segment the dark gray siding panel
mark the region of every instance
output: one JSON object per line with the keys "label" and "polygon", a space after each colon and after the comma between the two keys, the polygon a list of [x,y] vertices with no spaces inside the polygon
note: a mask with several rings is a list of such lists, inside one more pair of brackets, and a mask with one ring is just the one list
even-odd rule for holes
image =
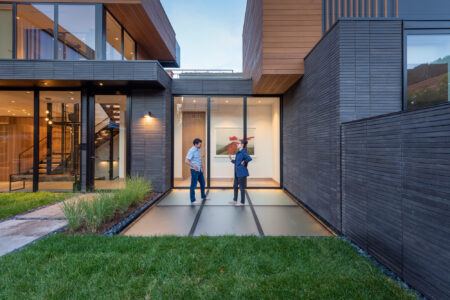
{"label": "dark gray siding panel", "polygon": [[448,20],[448,16],[450,15],[450,2],[447,0],[426,0],[428,1],[420,0],[399,0],[398,8],[399,12],[399,16],[401,19],[418,20]]}
{"label": "dark gray siding panel", "polygon": [[158,82],[164,87],[169,87],[171,79],[161,66],[157,61],[81,61],[77,62],[69,61],[35,60],[0,60],[0,79],[19,79],[42,80],[116,80],[139,81],[147,81]]}
{"label": "dark gray siding panel", "polygon": [[179,95],[185,94],[204,95],[210,94],[211,95],[246,95],[252,93],[252,81],[248,79],[174,79],[172,82],[172,93]]}
{"label": "dark gray siding panel", "polygon": [[343,21],[339,22],[340,30],[340,57],[341,68],[340,77],[340,99],[341,122],[345,122],[400,111],[402,106],[402,26],[400,21]]}
{"label": "dark gray siding panel", "polygon": [[344,124],[342,128],[343,151],[342,155],[343,181],[343,232],[402,277],[407,282],[431,298],[446,299],[450,298],[450,281],[448,272],[450,265],[450,105],[437,107]]}
{"label": "dark gray siding panel", "polygon": [[[169,89],[133,89],[132,94],[131,147],[131,171],[132,175],[138,174],[151,179],[155,190],[159,192],[163,192],[170,188],[170,183],[171,169],[170,165],[171,161],[171,135],[170,108],[171,94]],[[154,119],[148,121],[144,117],[150,110]]]}
{"label": "dark gray siding panel", "polygon": [[340,142],[339,121],[339,26],[336,26],[316,47],[305,61],[305,76],[283,95],[283,178],[285,188],[311,208],[335,227],[340,229],[340,181],[339,146]]}

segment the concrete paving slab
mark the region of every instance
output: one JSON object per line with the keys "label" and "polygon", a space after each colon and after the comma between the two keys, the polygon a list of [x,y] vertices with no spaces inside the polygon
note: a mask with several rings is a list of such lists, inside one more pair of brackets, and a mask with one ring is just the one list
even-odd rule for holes
{"label": "concrete paving slab", "polygon": [[[158,206],[186,205],[190,206],[191,205],[189,193],[189,190],[183,190],[185,189],[181,190],[172,190],[169,195],[166,196],[162,201],[158,203]],[[199,200],[201,199],[201,194],[200,190],[196,190],[196,199]]]}
{"label": "concrete paving slab", "polygon": [[253,206],[264,205],[290,205],[295,206],[297,205],[283,190],[279,189],[267,190],[269,189],[263,189],[257,190],[249,189],[248,192],[250,196]]}
{"label": "concrete paving slab", "polygon": [[197,214],[201,206],[193,206],[189,205],[187,206],[157,206],[153,208],[135,222],[122,234],[129,236],[153,236],[172,235],[183,236],[188,235]]}
{"label": "concrete paving slab", "polygon": [[[222,190],[214,190],[210,189],[208,197],[211,199],[205,202],[206,207],[207,206],[213,206],[217,205],[226,206],[233,206],[233,204],[230,204],[229,201],[233,201],[234,194],[233,190],[226,189]],[[245,205],[248,205],[248,202],[246,198],[246,202]],[[238,200],[239,202],[240,200],[240,194]]]}
{"label": "concrete paving slab", "polygon": [[250,207],[236,207],[232,206],[228,207],[222,206],[204,206],[195,231],[194,236],[207,235],[211,236],[228,235],[259,235],[259,233],[255,222]]}
{"label": "concrete paving slab", "polygon": [[301,207],[266,206],[255,206],[254,208],[259,220],[265,236],[331,236],[328,230],[327,230]]}
{"label": "concrete paving slab", "polygon": [[67,220],[8,220],[0,223],[0,256],[22,247],[33,241],[46,235],[67,225]]}

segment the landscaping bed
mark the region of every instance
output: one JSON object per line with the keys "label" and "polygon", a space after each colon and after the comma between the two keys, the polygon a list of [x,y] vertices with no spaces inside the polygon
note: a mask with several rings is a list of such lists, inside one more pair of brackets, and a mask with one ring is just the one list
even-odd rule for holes
{"label": "landscaping bed", "polygon": [[45,239],[17,253],[7,255],[0,259],[0,299],[7,299],[204,299],[238,298],[248,299],[414,299],[415,295],[387,276],[368,259],[362,256],[346,242],[338,238],[252,237],[223,236],[219,237],[158,237],[142,238],[121,236],[77,235],[63,235],[59,234]]}
{"label": "landscaping bed", "polygon": [[95,233],[103,233],[132,214],[141,207],[146,205],[161,194],[152,193],[152,189],[151,182],[147,179],[140,177],[127,178],[126,188],[109,192],[105,192],[94,195],[92,199],[88,198],[80,199],[77,201],[68,202],[63,203],[63,211],[68,221],[68,228],[65,234],[82,233],[80,234]]}
{"label": "landscaping bed", "polygon": [[0,219],[4,219],[47,205],[52,204],[71,197],[75,194],[71,193],[56,193],[40,191],[41,192],[29,193],[24,192],[4,193],[0,193]]}

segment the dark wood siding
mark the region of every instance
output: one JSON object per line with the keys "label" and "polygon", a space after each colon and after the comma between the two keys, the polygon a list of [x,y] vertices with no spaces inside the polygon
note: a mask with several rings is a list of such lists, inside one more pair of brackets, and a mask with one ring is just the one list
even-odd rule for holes
{"label": "dark wood siding", "polygon": [[343,150],[342,154],[343,182],[343,230],[346,235],[398,274],[408,283],[431,298],[447,300],[450,296],[450,285],[448,273],[450,264],[450,105],[443,106],[343,124],[342,129]]}
{"label": "dark wood siding", "polygon": [[[171,95],[170,90],[158,89],[134,89],[131,96],[132,108],[131,133],[131,174],[134,175],[138,174],[151,179],[155,190],[159,192],[163,192],[170,188],[171,168],[171,110]],[[146,120],[144,117],[147,112],[152,112],[153,120]]]}
{"label": "dark wood siding", "polygon": [[201,95],[247,95],[252,93],[252,81],[247,79],[173,79],[172,82],[172,94],[182,95],[184,94]]}
{"label": "dark wood siding", "polygon": [[284,94],[283,101],[283,178],[285,188],[307,205],[336,228],[340,229],[340,183],[339,146],[340,141],[339,126],[339,28],[334,29],[317,46],[305,62],[306,71],[303,78]]}

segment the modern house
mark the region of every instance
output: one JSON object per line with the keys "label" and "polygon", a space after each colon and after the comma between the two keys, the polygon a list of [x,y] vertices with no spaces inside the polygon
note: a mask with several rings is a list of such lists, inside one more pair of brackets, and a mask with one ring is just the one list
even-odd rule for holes
{"label": "modern house", "polygon": [[336,231],[346,236],[415,288],[430,298],[450,298],[450,238],[450,101],[448,70],[450,58],[450,1],[440,0],[248,0],[243,35],[243,79],[229,74],[198,73],[175,76],[168,68],[179,67],[179,49],[174,31],[158,0],[114,1],[0,2],[0,190],[93,190],[121,188],[126,176],[137,174],[151,178],[157,191],[188,187],[189,173],[182,159],[195,136],[203,139],[205,172],[208,188],[229,188],[232,183],[232,170],[223,167],[237,140],[247,139],[254,160],[250,167],[249,188],[283,188]]}

